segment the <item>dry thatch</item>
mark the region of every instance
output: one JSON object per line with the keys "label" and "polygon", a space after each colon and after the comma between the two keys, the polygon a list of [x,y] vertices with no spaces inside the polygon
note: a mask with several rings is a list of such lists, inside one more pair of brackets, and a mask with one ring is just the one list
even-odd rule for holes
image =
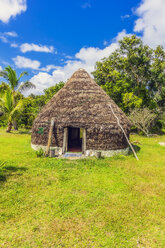
{"label": "dry thatch", "polygon": [[84,69],[80,69],[75,72],[62,89],[55,95],[53,97],[43,109],[33,123],[32,136],[32,143],[38,145],[47,145],[49,128],[51,119],[55,118],[55,126],[52,141],[52,146],[62,147],[63,139],[63,131],[65,127],[71,127],[86,128],[87,132],[87,150],[92,149],[113,150],[127,148],[127,143],[121,129],[117,125],[116,119],[112,113],[109,104],[113,107],[114,112],[119,119],[128,136],[130,131],[130,124],[127,118],[123,112],[105,92],[89,75]]}

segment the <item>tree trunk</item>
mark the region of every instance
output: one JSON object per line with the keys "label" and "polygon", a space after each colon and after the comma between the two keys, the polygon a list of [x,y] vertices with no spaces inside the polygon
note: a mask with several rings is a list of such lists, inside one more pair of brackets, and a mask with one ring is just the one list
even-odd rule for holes
{"label": "tree trunk", "polygon": [[17,121],[15,119],[13,122],[13,126],[15,130],[19,130],[18,129]]}
{"label": "tree trunk", "polygon": [[12,128],[12,122],[10,121],[9,120],[8,125],[6,132],[10,132]]}

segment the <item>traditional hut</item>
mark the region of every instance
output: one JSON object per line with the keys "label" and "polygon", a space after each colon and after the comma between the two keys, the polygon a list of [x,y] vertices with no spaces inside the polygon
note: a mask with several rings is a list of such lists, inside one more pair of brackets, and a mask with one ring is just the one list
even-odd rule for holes
{"label": "traditional hut", "polygon": [[117,123],[117,117],[119,121],[128,137],[130,132],[130,124],[126,116],[122,111],[115,103],[105,92],[89,75],[83,68],[75,72],[62,89],[56,94],[53,97],[43,109],[34,121],[32,131],[32,148],[36,150],[40,148],[46,150],[48,142],[48,137],[50,133],[51,120],[53,120],[53,128],[51,138],[51,146],[50,148],[55,150],[55,155],[59,156],[69,151],[74,152],[81,152],[87,156],[94,156],[99,150],[103,156],[111,156],[115,153],[128,153],[128,144],[122,130]]}

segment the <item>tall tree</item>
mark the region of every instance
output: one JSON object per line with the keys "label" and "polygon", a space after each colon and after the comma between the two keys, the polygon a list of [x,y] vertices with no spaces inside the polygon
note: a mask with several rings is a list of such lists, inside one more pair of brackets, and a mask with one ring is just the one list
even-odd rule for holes
{"label": "tall tree", "polygon": [[159,108],[160,106],[164,112],[165,108],[165,52],[163,48],[164,47],[158,46],[154,51],[153,61],[151,67],[151,78],[149,84],[149,88],[151,95],[154,99],[154,100],[157,104]]}
{"label": "tall tree", "polygon": [[102,86],[103,88],[125,112],[129,112],[132,109],[136,107],[145,107],[154,108],[158,106],[158,101],[155,94],[159,94],[159,103],[163,103],[165,76],[163,69],[163,65],[165,68],[165,58],[163,49],[159,47],[154,50],[148,46],[143,44],[142,40],[135,35],[123,37],[123,40],[119,41],[119,48],[108,57],[103,59],[103,61],[96,63],[96,68],[93,73],[94,77],[98,84]]}
{"label": "tall tree", "polygon": [[[2,84],[0,86],[0,90],[1,94],[5,93],[7,89],[7,92],[9,92],[8,90],[10,87],[10,93],[12,94],[12,98],[11,98],[13,102],[12,104],[14,108],[17,106],[19,98],[18,97],[22,92],[31,88],[35,88],[35,85],[28,81],[22,82],[20,83],[21,78],[25,75],[29,75],[28,74],[27,72],[23,72],[19,75],[21,76],[17,76],[16,71],[9,66],[4,69],[5,70],[0,71],[0,77],[3,77],[6,81],[8,83],[2,82]],[[15,128],[16,130],[17,128],[16,116],[13,120],[13,124]]]}
{"label": "tall tree", "polygon": [[20,116],[20,115],[22,108],[22,99],[20,100],[19,92],[15,94],[15,99],[17,103],[18,104],[14,105],[13,95],[11,89],[8,87],[0,98],[0,111],[2,114],[1,119],[8,119],[8,126],[6,132],[10,132],[12,127],[13,121]]}

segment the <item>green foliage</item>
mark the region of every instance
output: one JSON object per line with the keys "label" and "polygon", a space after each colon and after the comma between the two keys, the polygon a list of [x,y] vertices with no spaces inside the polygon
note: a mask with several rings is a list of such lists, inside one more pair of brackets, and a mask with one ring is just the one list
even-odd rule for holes
{"label": "green foliage", "polygon": [[164,108],[165,100],[165,75],[164,71],[165,65],[165,53],[162,47],[158,46],[155,50],[152,49],[148,46],[143,44],[142,40],[135,35],[131,35],[133,36],[124,37],[123,40],[119,41],[119,48],[114,52],[107,58],[104,58],[102,62],[96,62],[96,69],[93,73],[94,77],[96,81],[119,106],[128,114],[133,108],[141,107],[158,108]]}
{"label": "green foliage", "polygon": [[139,108],[142,106],[142,99],[134,95],[133,92],[129,92],[131,93],[127,93],[123,94],[123,99],[124,107],[123,107],[125,112],[128,112],[130,109]]}
{"label": "green foliage", "polygon": [[9,66],[4,69],[5,70],[0,71],[0,77],[2,77],[8,82],[6,83],[2,82],[0,86],[0,91],[1,103],[0,107],[3,112],[3,117],[7,117],[5,118],[8,119],[8,127],[7,131],[10,132],[12,127],[13,122],[14,123],[16,129],[18,118],[22,110],[22,103],[21,99],[23,99],[23,95],[20,93],[26,90],[31,88],[35,88],[35,87],[32,83],[28,81],[20,83],[20,79],[25,75],[27,75],[27,72],[22,72],[18,78],[15,70],[14,70]]}
{"label": "green foliage", "polygon": [[22,127],[29,128],[31,128],[33,122],[38,112],[37,110],[38,110],[34,105],[34,99],[33,99],[29,97],[22,99],[22,111],[20,117],[18,121],[18,125]]}
{"label": "green foliage", "polygon": [[[11,122],[16,119],[20,117],[21,112],[23,108],[22,107],[22,100],[19,100],[14,106],[14,99],[13,93],[9,87],[5,92],[4,91],[3,97],[0,98],[0,112],[1,110],[3,114],[0,118],[0,119],[4,120],[8,120],[8,122]],[[15,98],[16,100],[17,98],[17,97]]]}
{"label": "green foliage", "polygon": [[153,59],[151,67],[151,79],[149,84],[149,88],[151,95],[158,106],[165,110],[165,53],[163,47],[159,46],[155,49],[153,56]]}
{"label": "green foliage", "polygon": [[15,70],[10,67],[12,66],[9,66],[4,69],[5,70],[0,71],[0,77],[3,77],[7,82],[12,91],[17,91],[21,92],[28,89],[33,88],[35,88],[34,84],[31,84],[33,83],[27,81],[23,83],[23,81],[19,86],[20,80],[24,75],[28,75],[28,73],[26,72],[22,72],[18,78]]}
{"label": "green foliage", "polygon": [[[9,86],[5,83],[0,84],[0,97],[5,95],[6,90],[8,89],[10,93],[15,100],[15,104],[17,104],[21,99],[21,107],[22,111],[19,114],[19,119],[18,116],[16,117],[18,126],[25,128],[31,128],[33,122],[37,115],[41,110],[42,108],[53,96],[55,94],[64,86],[64,82],[60,82],[54,86],[50,87],[49,88],[44,90],[44,95],[38,95],[36,96],[32,94],[28,97],[23,97],[23,95],[18,91],[11,91]],[[3,119],[1,116],[0,119],[0,126],[6,126],[7,122],[7,115],[3,115]],[[23,88],[25,90],[27,86],[29,83],[26,82],[20,86],[19,89],[22,93]],[[2,111],[2,108],[0,108],[0,111]]]}
{"label": "green foliage", "polygon": [[44,155],[44,151],[41,147],[40,149],[36,151],[36,156],[39,157],[43,157]]}

